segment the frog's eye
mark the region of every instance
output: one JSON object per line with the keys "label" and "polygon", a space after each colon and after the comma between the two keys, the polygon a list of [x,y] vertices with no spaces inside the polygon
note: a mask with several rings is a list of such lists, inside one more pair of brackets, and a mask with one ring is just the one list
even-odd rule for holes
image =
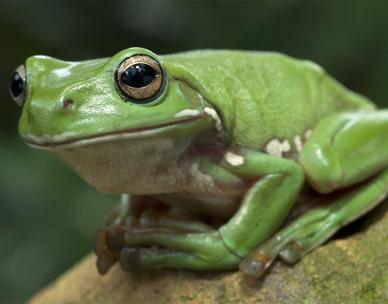
{"label": "frog's eye", "polygon": [[24,65],[21,65],[14,71],[11,77],[9,88],[9,91],[12,98],[19,106],[22,106],[24,101],[25,96],[26,84],[26,76],[25,69]]}
{"label": "frog's eye", "polygon": [[164,77],[162,69],[158,61],[151,57],[146,55],[134,55],[127,58],[122,61],[116,71],[116,85],[123,97],[134,103],[141,104],[145,104],[153,102],[158,97],[162,91],[164,82]]}

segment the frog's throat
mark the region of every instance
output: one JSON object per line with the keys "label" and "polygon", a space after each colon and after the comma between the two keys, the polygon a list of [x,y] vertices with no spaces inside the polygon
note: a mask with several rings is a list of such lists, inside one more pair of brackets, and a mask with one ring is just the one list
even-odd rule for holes
{"label": "frog's throat", "polygon": [[208,114],[204,112],[199,115],[170,122],[152,126],[126,130],[122,130],[113,132],[100,133],[95,135],[69,139],[65,139],[61,138],[59,141],[60,136],[44,136],[40,137],[32,135],[24,138],[24,140],[30,147],[42,150],[51,151],[67,149],[73,149],[79,147],[92,145],[100,143],[117,141],[121,141],[133,139],[146,138],[163,134],[177,128],[181,125],[185,125],[199,120],[203,120],[209,118]]}

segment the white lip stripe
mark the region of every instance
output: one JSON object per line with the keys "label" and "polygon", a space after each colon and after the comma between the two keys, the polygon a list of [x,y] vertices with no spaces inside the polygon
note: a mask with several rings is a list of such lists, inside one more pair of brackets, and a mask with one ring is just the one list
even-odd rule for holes
{"label": "white lip stripe", "polygon": [[25,141],[28,145],[34,148],[43,150],[52,151],[64,149],[70,149],[98,143],[116,141],[120,140],[135,139],[149,137],[153,135],[155,136],[159,133],[172,128],[176,128],[177,125],[184,123],[192,123],[200,119],[203,119],[207,117],[206,114],[198,117],[192,118],[183,119],[179,121],[172,122],[171,124],[160,126],[150,129],[135,131],[130,130],[126,132],[117,133],[101,135],[89,138],[80,138],[68,143],[64,142],[48,141],[46,137],[36,137],[39,139],[45,141],[37,141],[34,135],[30,135],[25,138],[30,139],[35,142]]}
{"label": "white lip stripe", "polygon": [[26,143],[31,147],[43,150],[54,151],[60,149],[67,149],[85,146],[88,145],[116,140],[123,140],[144,137],[146,137],[155,133],[155,129],[146,130],[135,132],[122,133],[114,134],[110,134],[92,138],[79,140],[74,142],[61,144],[57,144],[57,146],[54,142],[52,146],[48,146],[36,145],[32,143]]}
{"label": "white lip stripe", "polygon": [[51,136],[51,135],[36,136],[32,134],[27,135],[26,137],[29,139],[30,139],[38,144],[41,144],[49,142],[59,142],[64,141],[72,137],[75,137],[79,134],[75,132],[64,132],[64,133],[56,135]]}
{"label": "white lip stripe", "polygon": [[177,118],[179,117],[192,116],[196,116],[200,114],[200,111],[195,109],[186,109],[184,110],[183,110],[175,114],[176,119]]}

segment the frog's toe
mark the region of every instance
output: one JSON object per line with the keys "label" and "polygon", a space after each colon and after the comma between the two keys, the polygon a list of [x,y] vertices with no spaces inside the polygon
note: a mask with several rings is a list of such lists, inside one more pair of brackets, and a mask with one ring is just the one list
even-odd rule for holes
{"label": "frog's toe", "polygon": [[125,244],[128,246],[157,246],[182,251],[190,252],[195,251],[196,246],[195,241],[198,237],[199,234],[183,233],[178,232],[174,231],[163,231],[159,229],[141,229],[137,230],[128,230],[125,234]]}
{"label": "frog's toe", "polygon": [[137,247],[130,247],[126,246],[121,250],[119,260],[122,268],[127,271],[135,271],[141,268],[141,262],[142,252],[144,252],[145,248]]}
{"label": "frog's toe", "polygon": [[256,249],[241,263],[240,268],[248,277],[259,278],[270,266],[277,257],[289,264],[295,263],[303,257],[307,253],[324,242],[338,228],[332,218],[328,216],[328,211],[320,208],[310,212],[304,216],[298,219],[280,231],[262,244]]}
{"label": "frog's toe", "polygon": [[340,227],[338,223],[329,218],[324,221],[311,226],[308,232],[311,233],[300,232],[296,231],[295,234],[292,238],[280,251],[278,255],[281,260],[289,264],[293,264],[297,262],[305,255],[322,244],[330,238]]}
{"label": "frog's toe", "polygon": [[105,274],[117,260],[118,254],[118,252],[111,250],[108,246],[109,233],[108,233],[107,229],[99,229],[96,234],[95,243],[95,252],[97,256],[97,263],[96,261],[97,268],[100,274]]}
{"label": "frog's toe", "polygon": [[151,231],[139,230],[141,231],[131,231],[125,235],[126,247],[122,250],[120,259],[124,268],[131,269],[139,267],[150,268],[179,268],[197,270],[210,270],[233,269],[241,262],[241,258],[236,256],[228,250],[217,232],[205,233],[186,233]]}
{"label": "frog's toe", "polygon": [[284,262],[288,264],[293,264],[297,262],[302,258],[306,251],[306,249],[299,241],[295,240],[290,242],[282,248],[278,255],[280,259]]}
{"label": "frog's toe", "polygon": [[250,279],[259,279],[266,271],[270,266],[271,265],[273,260],[269,257],[264,255],[259,251],[255,251],[254,254],[246,258],[240,263],[239,268],[246,277]]}
{"label": "frog's toe", "polygon": [[127,271],[135,271],[141,269],[145,270],[150,269],[171,268],[182,269],[207,270],[211,266],[205,259],[201,259],[200,257],[186,253],[162,248],[153,248],[131,247],[127,246],[121,251],[120,258],[120,263],[123,269]]}

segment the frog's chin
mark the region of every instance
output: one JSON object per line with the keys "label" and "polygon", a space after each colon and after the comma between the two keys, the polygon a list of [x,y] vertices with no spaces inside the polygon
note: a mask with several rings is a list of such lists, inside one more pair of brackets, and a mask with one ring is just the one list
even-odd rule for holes
{"label": "frog's chin", "polygon": [[29,143],[31,146],[49,151],[64,162],[77,173],[89,184],[101,192],[117,194],[121,193],[144,194],[173,192],[178,189],[177,183],[185,186],[182,180],[186,176],[187,166],[184,161],[180,162],[183,156],[195,139],[201,139],[205,136],[218,135],[215,131],[214,120],[210,115],[196,116],[196,117],[181,119],[168,124],[155,126],[151,128],[124,131],[111,134],[102,134],[97,136],[75,140],[71,142],[64,142],[47,145]]}
{"label": "frog's chin", "polygon": [[57,135],[52,136],[50,135],[36,136],[31,134],[23,137],[23,138],[27,145],[37,149],[50,151],[54,151],[66,149],[72,149],[85,146],[95,145],[100,143],[117,142],[162,136],[182,127],[183,126],[187,126],[198,123],[199,120],[208,120],[209,116],[205,113],[196,116],[178,120],[158,125],[147,127],[132,129],[122,130],[114,132],[110,132],[100,133],[95,135],[82,137],[77,137],[77,133],[67,132]]}

